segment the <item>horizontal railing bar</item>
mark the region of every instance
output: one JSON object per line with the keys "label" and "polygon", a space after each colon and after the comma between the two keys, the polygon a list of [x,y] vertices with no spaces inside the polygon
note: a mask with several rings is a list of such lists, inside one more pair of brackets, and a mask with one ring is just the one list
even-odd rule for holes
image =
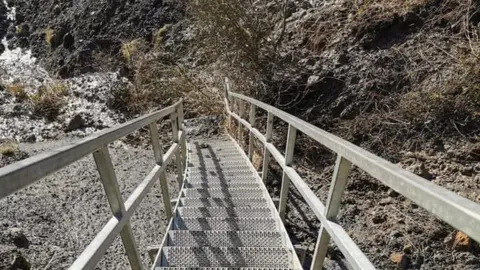
{"label": "horizontal railing bar", "polygon": [[139,118],[123,124],[92,135],[86,138],[52,151],[40,154],[0,169],[0,195],[0,199],[18,190],[23,188],[48,175],[72,163],[93,152],[107,144],[127,135],[147,125],[152,122],[157,121],[169,115],[174,112],[181,102],[181,100],[175,104],[162,110]]}
{"label": "horizontal railing bar", "polygon": [[174,143],[163,157],[163,162],[161,166],[156,165],[145,178],[142,182],[132,193],[125,203],[126,213],[119,219],[112,217],[109,221],[97,235],[94,239],[85,249],[82,253],[69,268],[70,270],[85,269],[93,269],[100,260],[123,228],[127,223],[142,201],[148,193],[160,175],[165,169],[168,164],[172,159],[180,144]]}
{"label": "horizontal railing bar", "polygon": [[[145,179],[135,190],[130,197],[126,200],[125,205],[126,211],[133,213],[148,192],[148,191],[153,185],[158,178],[161,172],[163,172],[168,164],[172,159],[175,153],[179,147],[179,143],[174,143],[169,149],[164,156],[164,160],[160,169],[156,172],[152,171]],[[150,177],[154,178],[151,181],[147,181]]]}
{"label": "horizontal railing bar", "polygon": [[180,101],[169,107],[125,123],[116,127],[105,130],[63,147],[31,157],[0,169],[0,199],[5,197],[59,170],[114,141],[131,133],[155,121],[157,121],[173,113],[182,101]]}
{"label": "horizontal railing bar", "polygon": [[277,117],[290,124],[306,135],[348,160],[378,180],[456,228],[466,233],[475,240],[480,242],[480,205],[412,173],[351,143],[325,131],[302,120],[265,103],[256,100],[236,93],[228,93],[234,97],[249,102],[264,110],[273,114]]}
{"label": "horizontal railing bar", "polygon": [[291,167],[286,165],[284,156],[278,151],[272,143],[267,143],[266,138],[258,129],[254,128],[246,121],[242,119],[236,114],[232,112],[228,113],[241,123],[256,136],[259,141],[266,146],[268,150],[287,175],[298,191],[306,201],[312,211],[324,226],[327,231],[331,236],[333,240],[345,256],[347,260],[354,269],[375,269],[375,268],[364,254],[353,241],[341,226],[331,221],[328,221],[324,215],[325,211],[325,206],[316,195],[309,187],[297,172]]}
{"label": "horizontal railing bar", "polygon": [[118,220],[116,217],[111,217],[107,224],[103,228],[90,243],[82,253],[69,268],[69,270],[93,269],[95,266],[105,253],[106,251],[113,242],[128,221],[129,219],[125,216]]}
{"label": "horizontal railing bar", "polygon": [[341,225],[338,224],[327,220],[322,223],[333,241],[337,246],[345,257],[345,258],[353,269],[359,269],[363,270],[372,269],[376,269],[370,261],[351,238]]}

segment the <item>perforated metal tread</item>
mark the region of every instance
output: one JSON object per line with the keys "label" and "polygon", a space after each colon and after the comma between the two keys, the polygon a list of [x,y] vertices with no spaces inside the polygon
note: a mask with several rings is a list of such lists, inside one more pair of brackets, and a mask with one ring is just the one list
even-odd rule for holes
{"label": "perforated metal tread", "polygon": [[247,206],[254,207],[267,207],[267,200],[263,198],[181,198],[179,206],[198,207],[243,207]]}
{"label": "perforated metal tread", "polygon": [[229,188],[242,188],[253,189],[257,189],[262,188],[260,184],[253,181],[249,182],[239,182],[241,181],[236,182],[232,181],[227,183],[221,182],[211,182],[213,183],[205,182],[195,182],[191,183],[187,182],[185,184],[185,188],[199,188],[203,189],[208,188],[224,188],[222,189]]}
{"label": "perforated metal tread", "polygon": [[207,246],[226,247],[282,247],[284,244],[281,233],[277,232],[253,231],[180,231],[170,231],[167,244],[169,246],[192,246],[203,247]]}
{"label": "perforated metal tread", "polygon": [[188,188],[183,190],[184,197],[196,198],[215,197],[221,198],[222,197],[265,197],[265,192],[261,189],[234,188],[212,188],[202,189]]}
{"label": "perforated metal tread", "polygon": [[199,176],[214,176],[225,177],[232,176],[247,175],[254,176],[254,172],[246,168],[244,169],[238,169],[235,168],[231,169],[227,169],[220,171],[216,169],[204,170],[187,170],[187,174],[194,177]]}
{"label": "perforated metal tread", "polygon": [[227,218],[236,217],[240,218],[244,217],[255,218],[273,218],[274,216],[273,210],[269,208],[263,208],[241,207],[177,207],[177,216],[184,217],[220,217]]}
{"label": "perforated metal tread", "polygon": [[238,155],[238,151],[234,152],[232,152],[228,154],[219,154],[211,155],[199,153],[196,154],[192,154],[189,160],[188,159],[188,163],[215,162],[222,162],[227,161],[234,162],[245,161],[244,157]]}
{"label": "perforated metal tread", "polygon": [[294,270],[291,268],[264,268],[244,267],[155,267],[155,270]]}
{"label": "perforated metal tread", "polygon": [[292,256],[291,252],[283,248],[237,248],[215,247],[163,247],[162,266],[181,267],[268,267],[275,267],[288,268],[292,267]]}
{"label": "perforated metal tread", "polygon": [[239,181],[240,182],[245,182],[245,181],[258,183],[258,181],[253,174],[243,175],[224,176],[212,175],[203,175],[199,174],[197,175],[193,175],[189,174],[188,179],[185,181],[189,183],[202,182],[206,182],[210,183],[215,182],[220,182],[227,183]]}
{"label": "perforated metal tread", "polygon": [[249,166],[244,164],[225,164],[227,165],[219,164],[208,164],[204,165],[199,165],[189,166],[188,168],[188,172],[200,172],[204,171],[209,172],[215,172],[219,174],[232,171],[236,172],[237,171],[247,171],[251,172]]}
{"label": "perforated metal tread", "polygon": [[173,224],[173,229],[178,230],[187,230],[198,231],[202,230],[205,231],[209,230],[220,231],[279,231],[279,227],[278,220],[273,218],[175,218]]}
{"label": "perforated metal tread", "polygon": [[207,157],[203,156],[199,157],[199,156],[196,157],[194,156],[190,158],[187,164],[199,164],[208,163],[229,162],[242,162],[246,160],[242,157],[238,157],[238,153],[231,153],[233,154],[225,155],[217,155],[213,157],[207,155]]}

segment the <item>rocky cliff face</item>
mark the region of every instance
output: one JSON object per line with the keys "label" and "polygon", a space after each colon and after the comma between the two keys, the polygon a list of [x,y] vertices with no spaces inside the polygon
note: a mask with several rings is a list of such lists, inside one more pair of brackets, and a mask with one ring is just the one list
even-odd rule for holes
{"label": "rocky cliff face", "polygon": [[[4,40],[3,39],[7,32],[8,27],[7,8],[4,2],[2,0],[0,3],[0,40]],[[3,53],[3,52],[5,49],[3,44],[0,44],[0,54]]]}
{"label": "rocky cliff face", "polygon": [[40,58],[40,63],[47,67],[49,71],[62,77],[70,77],[88,72],[105,71],[116,71],[122,68],[122,60],[120,50],[122,44],[138,38],[150,41],[154,38],[155,32],[166,24],[171,24],[180,20],[185,12],[185,1],[177,1],[145,0],[137,1],[102,1],[84,0],[80,1],[28,0],[14,0],[14,4],[17,10],[16,24],[21,30],[10,27],[8,34],[11,44],[17,47],[30,48],[34,56]]}
{"label": "rocky cliff face", "polygon": [[[34,1],[11,0],[7,8],[3,0],[0,4],[0,37],[5,36],[8,43],[6,50],[0,44],[0,85],[0,137],[13,138],[21,142],[32,142],[50,140],[65,136],[84,136],[105,128],[124,122],[126,118],[115,97],[130,87],[131,83],[124,76],[129,75],[128,62],[121,50],[123,44],[133,40],[152,41],[155,35],[165,24],[177,22],[184,16],[185,4],[181,1],[157,1],[153,0],[137,1]],[[49,99],[57,100],[55,108],[44,110],[36,109],[38,102],[48,101],[45,89],[55,85],[66,89],[66,93],[59,95],[51,92]]]}

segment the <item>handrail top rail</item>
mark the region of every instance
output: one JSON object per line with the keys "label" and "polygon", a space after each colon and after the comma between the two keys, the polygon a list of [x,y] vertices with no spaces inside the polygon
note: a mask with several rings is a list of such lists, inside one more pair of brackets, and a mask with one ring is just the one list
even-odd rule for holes
{"label": "handrail top rail", "polygon": [[375,178],[396,191],[439,217],[454,227],[461,230],[480,243],[480,205],[459,195],[410,172],[347,141],[321,129],[309,123],[272,106],[247,96],[229,91],[228,81],[227,83],[227,97],[233,97],[250,103],[272,114],[282,120],[291,125],[299,131],[348,160],[358,167],[365,171]]}
{"label": "handrail top rail", "polygon": [[182,105],[183,100],[181,99],[173,105],[132,120],[122,124],[93,134],[87,137],[50,151],[45,152],[7,166],[0,169],[0,200],[5,197],[51,174],[92,153],[108,144],[136,131],[173,113]]}

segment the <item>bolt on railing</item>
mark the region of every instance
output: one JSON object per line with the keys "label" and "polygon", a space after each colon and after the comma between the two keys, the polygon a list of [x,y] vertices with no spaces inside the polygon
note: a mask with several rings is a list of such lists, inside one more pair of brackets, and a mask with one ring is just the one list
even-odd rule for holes
{"label": "bolt on railing", "polygon": [[[179,101],[175,104],[162,110],[149,114],[113,128],[105,130],[63,147],[27,159],[0,169],[0,199],[26,187],[51,174],[90,154],[93,155],[113,216],[70,267],[70,269],[93,269],[103,256],[116,237],[120,234],[131,268],[135,270],[144,269],[134,237],[130,223],[130,218],[153,186],[157,179],[159,179],[165,211],[168,220],[172,219],[172,212],[166,173],[166,167],[175,154],[176,158],[177,181],[181,187],[183,180],[183,172],[186,166],[186,136],[183,124],[183,102]],[[125,202],[122,198],[114,169],[108,149],[108,144],[146,126],[149,126],[154,156],[156,162],[155,166]],[[159,137],[157,122],[168,116],[171,118],[173,134],[173,144],[164,155]]]}
{"label": "bolt on railing", "polygon": [[[480,205],[401,168],[351,143],[333,135],[300,119],[255,99],[229,91],[232,87],[226,78],[225,98],[227,114],[231,122],[238,121],[238,133],[237,137],[240,147],[244,138],[241,135],[241,130],[244,126],[250,133],[249,140],[249,154],[251,150],[251,142],[254,136],[264,145],[264,152],[262,174],[262,180],[266,182],[271,156],[275,159],[283,170],[281,191],[278,211],[281,218],[285,218],[289,186],[292,182],[300,194],[320,221],[321,225],[312,260],[311,268],[316,270],[322,269],[330,240],[333,240],[353,269],[376,269],[347,233],[336,221],[336,217],[340,209],[342,196],[345,189],[350,171],[354,165],[446,222],[480,242]],[[326,206],[322,203],[292,166],[292,162],[297,130],[336,153],[337,157]],[[280,153],[271,142],[274,116],[289,124],[285,156]],[[261,109],[267,112],[266,135],[262,134],[254,125],[256,117],[251,112],[249,122],[242,118],[244,114],[240,106],[238,115],[235,111],[234,103],[243,104],[248,103],[252,108]]]}

